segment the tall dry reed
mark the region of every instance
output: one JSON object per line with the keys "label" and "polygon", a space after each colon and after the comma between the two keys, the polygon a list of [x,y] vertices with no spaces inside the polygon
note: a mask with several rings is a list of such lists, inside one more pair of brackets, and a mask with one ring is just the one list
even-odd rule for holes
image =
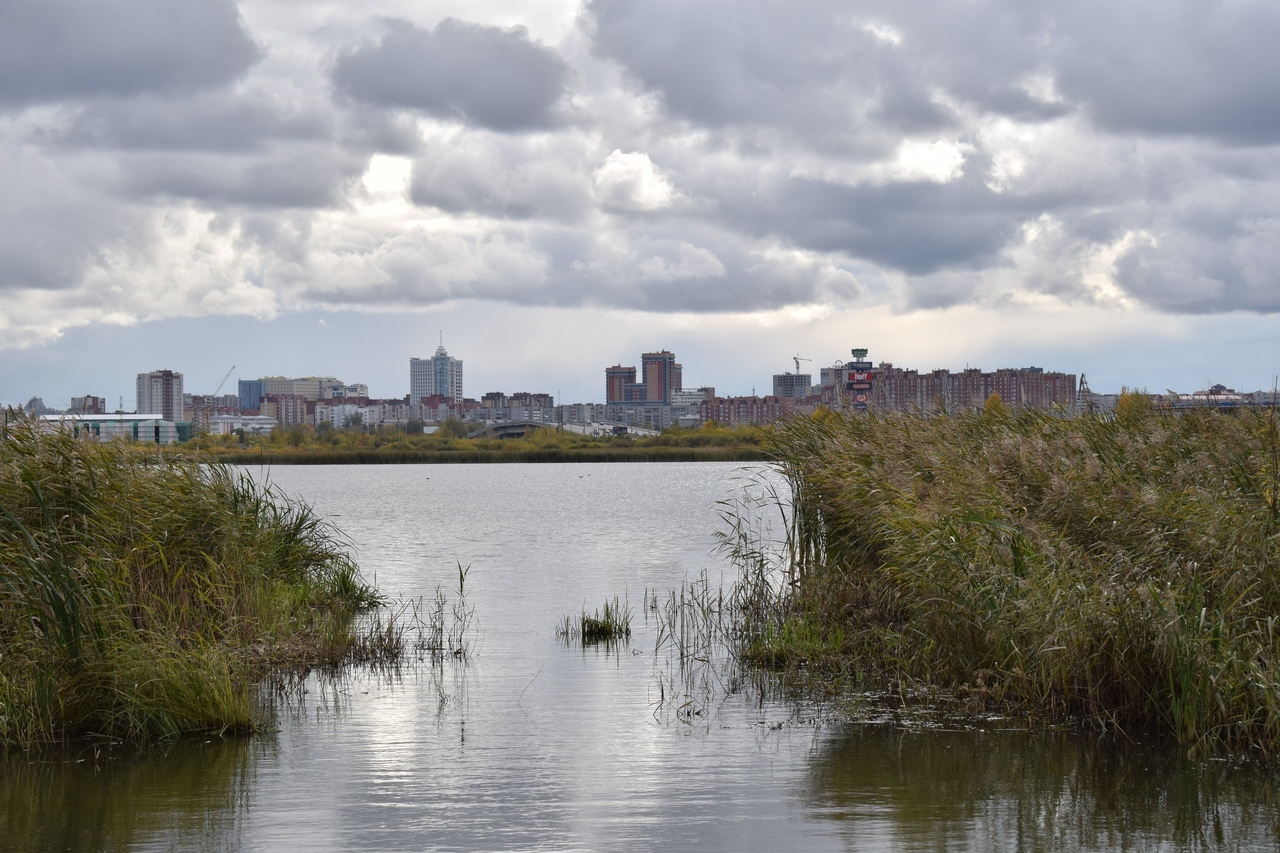
{"label": "tall dry reed", "polygon": [[379,600],[361,579],[338,533],[305,506],[264,489],[229,468],[121,442],[97,443],[18,418],[0,438],[0,743],[26,746],[84,735],[140,740],[192,731],[244,731],[252,727],[249,690],[252,681],[270,666],[339,663],[356,642],[350,616]]}
{"label": "tall dry reed", "polygon": [[[757,561],[739,612],[740,648],[748,660],[776,667],[814,667],[907,688],[940,688],[978,707],[996,706],[1051,718],[1079,718],[1124,730],[1160,729],[1193,747],[1221,745],[1275,755],[1280,744],[1280,442],[1275,411],[1161,413],[1143,395],[1125,395],[1114,416],[1061,417],[994,406],[973,414],[934,417],[901,414],[844,417],[828,414],[790,421],[778,431],[772,452],[793,489],[788,563],[781,567]],[[749,530],[732,547],[750,563]]]}

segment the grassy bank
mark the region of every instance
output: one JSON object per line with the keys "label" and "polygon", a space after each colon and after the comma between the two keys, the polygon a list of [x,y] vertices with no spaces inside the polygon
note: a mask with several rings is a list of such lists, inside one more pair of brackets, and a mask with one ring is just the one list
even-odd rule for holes
{"label": "grassy bank", "polygon": [[[1280,448],[1275,413],[1156,413],[1141,395],[1127,395],[1114,418],[1012,414],[998,404],[973,415],[930,417],[899,415],[842,418],[829,415],[792,421],[778,432],[773,453],[795,492],[787,565],[773,574],[759,560],[738,613],[740,653],[749,661],[780,669],[804,669],[898,691],[944,694],[974,709],[998,709],[1049,719],[1078,719],[1131,731],[1163,730],[1189,746],[1223,746],[1276,756],[1280,748]],[[748,531],[740,531],[739,556],[751,561],[753,549]]]}
{"label": "grassy bank", "polygon": [[278,428],[268,436],[200,436],[189,445],[231,464],[404,464],[601,462],[764,461],[768,429],[748,427],[729,429],[712,425],[694,429],[673,428],[651,437],[581,436],[550,427],[539,429],[521,438],[467,438],[462,423],[449,422],[435,434],[408,434],[395,428],[368,432],[361,429],[335,430],[326,428],[296,427]]}
{"label": "grassy bank", "polygon": [[218,459],[229,464],[251,465],[400,464],[476,464],[531,463],[656,462],[727,461],[762,461],[768,458],[765,450],[758,448],[609,447],[545,448],[515,446],[507,449],[452,448],[432,450],[365,450],[349,448],[289,450],[266,448],[218,451]]}
{"label": "grassy bank", "polygon": [[192,731],[245,731],[252,728],[250,690],[267,669],[341,663],[355,656],[394,653],[395,640],[384,631],[356,634],[352,616],[377,602],[374,592],[362,582],[338,535],[306,507],[265,491],[220,465],[203,465],[195,458],[160,454],[129,444],[80,441],[64,433],[41,434],[31,423],[18,422],[0,440],[0,744],[26,747],[86,736],[140,741]]}

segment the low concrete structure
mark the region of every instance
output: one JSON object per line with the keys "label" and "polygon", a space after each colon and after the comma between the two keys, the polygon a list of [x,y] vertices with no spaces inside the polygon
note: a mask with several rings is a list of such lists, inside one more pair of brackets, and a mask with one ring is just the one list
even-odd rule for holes
{"label": "low concrete structure", "polygon": [[126,414],[83,415],[79,414],[44,415],[40,419],[51,428],[60,428],[73,431],[76,436],[102,441],[119,438],[158,444],[172,444],[178,441],[177,423],[165,419],[159,414]]}

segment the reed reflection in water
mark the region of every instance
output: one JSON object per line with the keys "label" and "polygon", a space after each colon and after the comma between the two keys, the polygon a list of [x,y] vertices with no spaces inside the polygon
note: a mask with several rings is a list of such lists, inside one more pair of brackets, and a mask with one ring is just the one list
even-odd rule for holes
{"label": "reed reflection in water", "polygon": [[314,676],[267,695],[277,729],[247,740],[180,742],[163,751],[94,763],[92,751],[0,758],[0,850],[652,850],[796,850],[1274,849],[1280,833],[1274,771],[1218,761],[1192,762],[1144,745],[1082,735],[947,731],[918,724],[836,725],[826,708],[760,697],[751,678],[736,682],[740,692],[699,698],[698,713],[683,716],[654,706],[664,685],[670,686],[652,615],[637,613],[631,643],[605,649],[567,645],[554,634],[564,618],[620,594],[640,609],[647,589],[663,596],[707,572],[711,585],[732,581],[732,570],[712,554],[718,502],[739,492],[745,479],[738,465],[709,463],[680,465],[398,466],[273,469],[271,480],[335,519],[354,542],[361,565],[394,595],[430,598],[435,587],[454,588],[459,564],[471,566],[466,589],[479,626],[477,654],[469,661],[415,662],[400,672],[352,672],[337,680]]}
{"label": "reed reflection in water", "polygon": [[802,793],[810,815],[838,826],[834,831],[853,848],[882,847],[898,850],[1208,850],[1275,849],[1280,830],[1276,772],[1256,765],[1217,760],[1192,761],[1175,748],[1129,742],[1116,737],[1060,732],[907,730],[882,725],[849,725],[824,740],[812,758]]}

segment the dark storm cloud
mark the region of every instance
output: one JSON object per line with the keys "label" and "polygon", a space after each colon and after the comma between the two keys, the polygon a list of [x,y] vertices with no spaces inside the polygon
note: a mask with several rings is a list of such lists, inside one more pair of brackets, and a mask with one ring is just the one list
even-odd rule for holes
{"label": "dark storm cloud", "polygon": [[336,123],[329,111],[288,102],[259,91],[241,94],[219,91],[180,98],[147,95],[129,99],[94,102],[76,111],[67,126],[48,135],[51,140],[67,146],[100,149],[221,151],[234,152],[259,149],[271,140],[309,141],[334,137]]}
{"label": "dark storm cloud", "polygon": [[912,131],[935,130],[951,124],[947,112],[932,101],[927,83],[913,69],[914,58],[839,13],[844,8],[814,9],[810,3],[801,5],[715,0],[690,4],[673,0],[594,0],[587,5],[596,52],[620,61],[631,76],[646,88],[658,92],[670,113],[698,124],[714,126],[762,123],[783,125],[807,133],[840,131],[866,121],[876,128]]}
{"label": "dark storm cloud", "polygon": [[203,0],[199,2],[174,2],[170,0],[8,0],[0,5],[0,105],[22,106],[36,103],[104,96],[128,96],[140,93],[189,91],[222,85],[238,77],[259,58],[259,50],[243,26],[235,3],[228,0]]}
{"label": "dark storm cloud", "polygon": [[1054,41],[1053,60],[1065,96],[1081,100],[1099,124],[1112,130],[1159,134],[1191,134],[1249,143],[1280,142],[1280,53],[1275,46],[1280,33],[1280,6],[1270,2],[1207,3],[1181,0],[1143,5],[1097,1],[1063,4],[1057,15],[1058,37]]}
{"label": "dark storm cloud", "polygon": [[1017,231],[1030,209],[1019,200],[994,194],[979,181],[964,180],[947,183],[909,182],[878,185],[842,186],[812,180],[790,179],[781,184],[751,211],[741,206],[737,213],[755,213],[754,221],[741,223],[745,228],[764,228],[806,248],[858,257],[917,276],[948,267],[967,266],[990,261]]}
{"label": "dark storm cloud", "polygon": [[0,237],[0,292],[24,288],[39,290],[65,290],[77,285],[104,241],[119,239],[136,225],[137,211],[119,208],[111,199],[96,193],[87,193],[72,183],[51,164],[28,152],[22,152],[11,159],[0,159]]}
{"label": "dark storm cloud", "polygon": [[357,101],[386,107],[416,110],[501,131],[551,128],[559,123],[556,110],[565,92],[571,69],[557,52],[532,41],[523,27],[504,29],[446,19],[433,30],[421,29],[403,21],[388,21],[388,30],[378,42],[366,42],[339,56],[331,70],[335,90]]}
{"label": "dark storm cloud", "polygon": [[590,0],[561,54],[524,31],[446,19],[432,30],[353,6],[283,20],[278,5],[245,13],[264,28],[262,56],[230,3],[18,1],[0,9],[0,288],[44,291],[0,306],[0,323],[22,307],[31,329],[57,326],[65,304],[81,299],[107,317],[164,313],[218,313],[244,299],[238,290],[206,303],[204,277],[268,289],[279,305],[400,311],[460,300],[669,312],[767,311],[789,306],[890,300],[901,310],[1015,303],[1028,297],[1097,306],[1139,303],[1169,312],[1280,312],[1280,111],[1279,11],[1256,0],[1211,5],[983,0],[954,5],[922,0]]}
{"label": "dark storm cloud", "polygon": [[295,144],[260,156],[241,158],[185,152],[181,153],[153,152],[143,155],[122,155],[118,157],[111,186],[120,194],[130,198],[171,196],[197,200],[216,209],[226,205],[242,205],[253,208],[323,208],[337,206],[344,202],[349,185],[360,177],[367,166],[368,156],[347,152],[326,144],[309,145]]}
{"label": "dark storm cloud", "polygon": [[[1223,4],[1181,0],[1145,4],[1087,0],[1070,4],[1003,0],[958,4],[902,1],[857,3],[807,2],[780,4],[759,0],[712,0],[694,5],[672,0],[592,0],[586,5],[597,52],[621,62],[634,81],[659,94],[672,114],[705,125],[786,122],[813,133],[839,126],[864,134],[863,121],[910,133],[945,127],[950,120],[933,95],[943,92],[986,110],[1024,120],[1045,120],[1079,108],[1103,127],[1123,132],[1197,135],[1251,143],[1280,141],[1280,52],[1274,48],[1280,32],[1280,6],[1260,0]],[[1054,86],[1062,100],[1029,91],[1036,78]]]}
{"label": "dark storm cloud", "polygon": [[[950,305],[984,297],[978,275],[999,276],[1024,240],[1026,224],[1047,216],[1055,229],[1052,260],[1027,261],[1022,287],[1071,301],[1095,299],[1079,269],[1094,253],[1128,240],[1113,269],[1116,284],[1132,299],[1169,311],[1279,310],[1280,289],[1260,222],[1272,222],[1280,170],[1274,162],[1232,162],[1221,147],[1280,143],[1280,75],[1280,6],[1255,0],[1232,3],[1060,3],[993,0],[954,5],[910,0],[778,4],[767,0],[714,0],[694,5],[668,0],[589,0],[584,16],[596,56],[616,61],[639,91],[658,95],[665,113],[743,153],[764,141],[757,159],[783,165],[812,152],[847,164],[885,162],[904,139],[952,139],[967,149],[962,169],[949,179],[877,178],[831,168],[832,177],[778,176],[741,164],[737,174],[676,153],[663,162],[681,192],[710,202],[711,217],[744,236],[781,238],[794,246],[874,263],[907,274],[903,299],[910,306]],[[1050,128],[1063,164],[1077,156],[1063,146],[1088,145],[1106,164],[1058,165],[1049,148],[1032,148],[1034,159],[1008,180],[992,178],[1000,155],[1024,156],[984,132],[1005,117],[1022,126],[1008,139],[1036,139],[1038,127]],[[1170,209],[1211,209],[1216,213],[1173,222]]]}
{"label": "dark storm cloud", "polygon": [[544,218],[567,221],[580,219],[590,210],[592,203],[590,183],[585,173],[580,146],[492,134],[470,134],[429,148],[414,164],[409,196],[415,204],[434,207],[450,213],[477,214],[503,219]]}

